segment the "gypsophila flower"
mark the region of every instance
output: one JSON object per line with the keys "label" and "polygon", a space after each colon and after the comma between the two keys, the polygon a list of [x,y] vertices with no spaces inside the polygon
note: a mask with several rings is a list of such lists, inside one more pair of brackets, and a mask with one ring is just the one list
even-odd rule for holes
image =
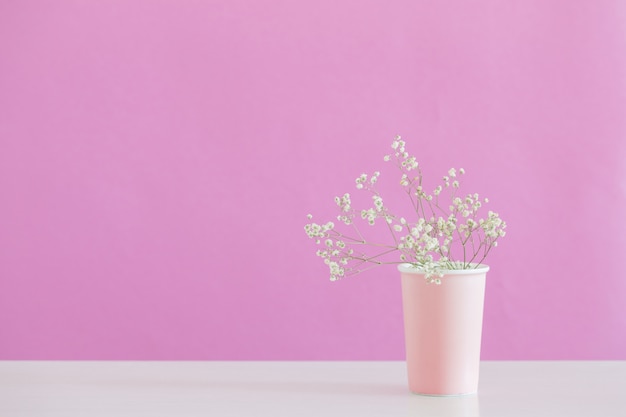
{"label": "gypsophila flower", "polygon": [[[410,217],[396,216],[386,205],[378,189],[380,172],[376,171],[372,175],[362,174],[355,180],[357,190],[371,194],[372,206],[356,211],[348,193],[334,199],[339,211],[337,218],[346,230],[338,230],[333,222],[319,224],[312,221],[304,226],[305,234],[322,247],[316,253],[329,268],[330,279],[334,281],[384,264],[406,262],[410,263],[425,273],[427,281],[436,284],[441,282],[442,271],[446,269],[466,269],[478,266],[505,235],[506,224],[496,212],[489,210],[486,217],[479,216],[482,206],[490,201],[486,198],[480,199],[477,193],[462,196],[458,194],[461,187],[460,175],[466,175],[463,168],[450,168],[442,178],[444,183],[435,187],[431,194],[424,191],[421,168],[416,159],[407,152],[405,142],[398,135],[392,142],[393,154],[384,156],[384,162],[393,162],[401,173],[399,184],[408,197],[412,213]],[[356,225],[358,218],[371,226],[384,228],[392,236],[388,243],[370,242]],[[444,204],[445,195],[449,196],[448,205]],[[389,259],[394,254],[398,254],[398,260]],[[312,215],[307,215],[308,220],[312,220]]]}

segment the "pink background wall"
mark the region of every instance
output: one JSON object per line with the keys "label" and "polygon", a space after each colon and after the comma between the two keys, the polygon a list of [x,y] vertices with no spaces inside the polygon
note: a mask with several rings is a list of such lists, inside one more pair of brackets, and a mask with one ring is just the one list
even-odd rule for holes
{"label": "pink background wall", "polygon": [[2,1],[0,8],[0,359],[402,359],[404,355],[399,277],[393,266],[332,284],[303,229],[306,214],[333,216],[333,196],[353,189],[356,175],[380,169],[392,137],[400,133],[432,179],[451,166],[464,166],[468,189],[486,195],[509,224],[508,235],[490,258],[483,343],[483,359],[626,359],[626,3],[619,1],[269,1]]}

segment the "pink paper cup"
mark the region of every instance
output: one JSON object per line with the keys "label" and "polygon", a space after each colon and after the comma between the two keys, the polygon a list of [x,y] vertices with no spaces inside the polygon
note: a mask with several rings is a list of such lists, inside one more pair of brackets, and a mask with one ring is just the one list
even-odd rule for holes
{"label": "pink paper cup", "polygon": [[411,392],[418,394],[443,396],[448,395],[462,395],[476,393],[478,388],[484,298],[486,274],[489,269],[487,265],[479,265],[474,269],[445,271],[440,285],[427,282],[423,273],[408,264],[398,265],[401,275],[406,355],[409,388]]}

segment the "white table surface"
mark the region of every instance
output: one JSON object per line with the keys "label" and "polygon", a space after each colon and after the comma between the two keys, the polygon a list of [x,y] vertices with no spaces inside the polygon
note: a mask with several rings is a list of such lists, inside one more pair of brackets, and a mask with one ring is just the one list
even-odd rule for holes
{"label": "white table surface", "polygon": [[0,361],[0,417],[60,416],[66,417],[109,416],[358,416],[499,416],[568,416],[603,417],[626,416],[626,361],[558,361],[482,362],[479,391],[477,395],[458,397],[432,397],[415,395],[408,392],[404,362],[211,362],[63,361]]}

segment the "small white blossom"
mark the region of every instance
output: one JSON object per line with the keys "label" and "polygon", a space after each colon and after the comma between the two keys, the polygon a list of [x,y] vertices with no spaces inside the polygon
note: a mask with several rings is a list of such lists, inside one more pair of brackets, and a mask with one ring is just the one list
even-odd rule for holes
{"label": "small white blossom", "polygon": [[377,195],[375,195],[374,197],[373,195],[374,204],[377,212],[379,212],[383,211],[384,206],[383,201],[381,197]]}

